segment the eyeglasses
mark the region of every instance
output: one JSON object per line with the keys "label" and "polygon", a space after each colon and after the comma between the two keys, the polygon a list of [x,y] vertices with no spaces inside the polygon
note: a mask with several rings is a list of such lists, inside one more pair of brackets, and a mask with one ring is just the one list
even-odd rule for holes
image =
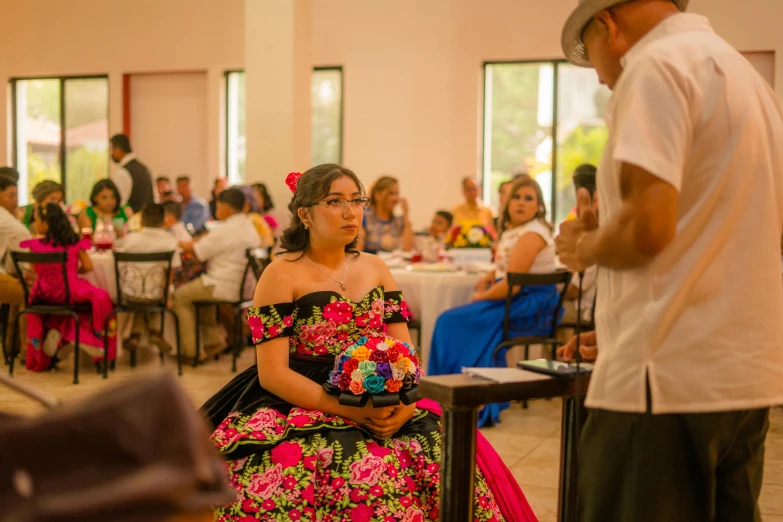
{"label": "eyeglasses", "polygon": [[359,197],[351,200],[347,200],[342,198],[336,198],[316,203],[315,205],[323,205],[332,210],[333,211],[341,210],[343,212],[347,211],[349,204],[354,211],[363,211],[367,209],[370,203],[370,199],[365,197]]}

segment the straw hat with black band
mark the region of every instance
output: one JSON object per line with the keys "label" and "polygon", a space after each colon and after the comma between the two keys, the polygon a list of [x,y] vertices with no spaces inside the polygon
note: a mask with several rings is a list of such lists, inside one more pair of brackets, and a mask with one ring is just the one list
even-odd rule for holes
{"label": "straw hat with black band", "polygon": [[[579,5],[566,21],[562,34],[562,47],[566,58],[570,63],[582,67],[592,67],[586,55],[582,37],[584,31],[595,15],[602,11],[623,3],[628,3],[629,0],[579,0]],[[683,13],[687,8],[690,0],[671,0]]]}

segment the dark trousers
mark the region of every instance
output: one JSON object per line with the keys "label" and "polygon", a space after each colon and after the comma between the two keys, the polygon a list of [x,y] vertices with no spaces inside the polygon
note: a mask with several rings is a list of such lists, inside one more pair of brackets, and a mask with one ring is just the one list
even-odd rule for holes
{"label": "dark trousers", "polygon": [[602,410],[592,410],[584,427],[579,448],[579,522],[761,522],[758,500],[762,485],[766,433],[769,427],[769,408],[754,410],[701,414],[676,414],[662,415],[621,413]]}

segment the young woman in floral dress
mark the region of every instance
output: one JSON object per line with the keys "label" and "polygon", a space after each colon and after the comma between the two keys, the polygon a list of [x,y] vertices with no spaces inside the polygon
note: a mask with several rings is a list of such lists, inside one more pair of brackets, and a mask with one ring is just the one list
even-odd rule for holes
{"label": "young woman in floral dress", "polygon": [[[249,322],[257,347],[257,363],[231,381],[201,408],[216,427],[211,439],[229,461],[230,480],[238,493],[234,503],[216,508],[217,521],[276,520],[378,522],[438,520],[440,446],[441,434],[437,406],[424,400],[415,405],[374,408],[371,401],[363,408],[343,406],[323,389],[338,354],[364,335],[383,331],[400,340],[412,343],[405,323],[409,315],[405,301],[386,265],[379,258],[354,251],[367,199],[355,173],[331,163],[312,168],[297,180],[288,176],[294,196],[291,201],[292,224],[282,235],[282,246],[288,250],[266,269],[255,292],[255,307],[248,312]],[[476,475],[476,521],[536,521],[531,510],[506,466],[482,438],[478,458],[480,465]]]}

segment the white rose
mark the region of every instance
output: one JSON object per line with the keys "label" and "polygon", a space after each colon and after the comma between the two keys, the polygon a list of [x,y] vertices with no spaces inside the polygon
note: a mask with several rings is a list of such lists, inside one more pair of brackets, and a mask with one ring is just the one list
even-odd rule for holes
{"label": "white rose", "polygon": [[469,242],[474,243],[478,243],[485,235],[483,231],[479,228],[473,227],[469,232],[467,236]]}

